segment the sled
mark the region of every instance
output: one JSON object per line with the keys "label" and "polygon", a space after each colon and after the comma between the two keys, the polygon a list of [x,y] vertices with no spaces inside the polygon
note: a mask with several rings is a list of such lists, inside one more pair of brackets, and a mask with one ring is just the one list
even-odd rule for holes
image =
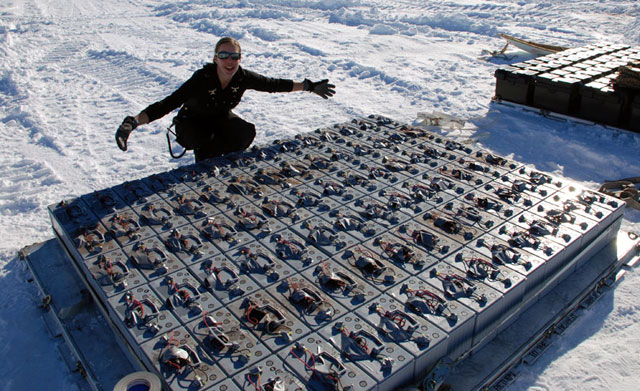
{"label": "sled", "polygon": [[566,47],[543,44],[525,40],[507,34],[499,33],[499,36],[503,38],[507,41],[507,45],[504,47],[503,52],[509,44],[510,44],[524,51],[537,55],[546,55],[562,51],[569,49]]}

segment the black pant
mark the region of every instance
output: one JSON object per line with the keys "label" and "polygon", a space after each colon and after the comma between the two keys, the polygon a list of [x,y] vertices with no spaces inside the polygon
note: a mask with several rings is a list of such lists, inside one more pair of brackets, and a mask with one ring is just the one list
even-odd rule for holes
{"label": "black pant", "polygon": [[255,125],[244,120],[230,111],[226,117],[217,118],[211,123],[207,123],[205,130],[214,137],[209,137],[207,141],[201,143],[198,147],[194,148],[194,153],[196,162],[209,158],[221,156],[228,153],[242,151],[248,148],[254,140],[256,134]]}

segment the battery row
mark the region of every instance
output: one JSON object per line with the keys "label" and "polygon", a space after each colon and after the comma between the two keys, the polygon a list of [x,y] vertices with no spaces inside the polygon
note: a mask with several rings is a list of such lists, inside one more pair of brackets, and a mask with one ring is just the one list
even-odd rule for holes
{"label": "battery row", "polygon": [[635,89],[615,88],[615,84],[620,72],[620,68],[632,64],[640,63],[640,47],[630,47],[625,45],[600,43],[566,50],[499,68],[495,71],[496,83],[496,98],[549,111],[635,131],[640,131],[640,99]]}
{"label": "battery row", "polygon": [[238,154],[212,159],[101,190],[49,206],[53,227],[70,252],[74,262],[128,346],[147,369],[158,374],[169,390],[252,390],[256,389],[319,390],[393,390],[425,375],[441,357],[458,358],[487,343],[522,311],[578,267],[586,249],[602,248],[614,238],[624,205],[615,199],[560,180],[519,163],[415,127],[376,115],[312,131]]}

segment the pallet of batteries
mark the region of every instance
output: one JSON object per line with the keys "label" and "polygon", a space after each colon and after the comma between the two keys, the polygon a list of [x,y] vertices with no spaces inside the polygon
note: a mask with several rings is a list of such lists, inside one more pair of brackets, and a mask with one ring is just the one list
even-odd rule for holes
{"label": "pallet of batteries", "polygon": [[379,116],[372,116],[303,134],[234,156],[206,161],[90,193],[49,207],[53,227],[128,347],[148,369],[158,374],[167,390],[337,389],[393,390],[424,375],[442,356],[459,357],[487,342],[522,310],[552,287],[552,283],[578,266],[586,248],[599,249],[615,238],[625,205],[613,198],[562,181],[518,163]]}
{"label": "pallet of batteries", "polygon": [[635,89],[614,89],[614,82],[618,76],[620,67],[630,64],[640,62],[640,47],[632,47],[615,44],[594,44],[588,46],[570,49],[530,60],[502,67],[496,70],[496,98],[548,111],[635,131],[640,131],[640,97]]}

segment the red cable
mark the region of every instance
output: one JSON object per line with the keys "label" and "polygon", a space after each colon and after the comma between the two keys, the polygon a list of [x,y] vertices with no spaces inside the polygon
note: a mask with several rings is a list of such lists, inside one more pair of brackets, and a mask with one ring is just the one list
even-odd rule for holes
{"label": "red cable", "polygon": [[260,374],[258,374],[257,378],[257,382],[255,383],[251,380],[250,375],[251,374],[247,374],[246,378],[254,387],[255,391],[259,391],[261,390],[260,381]]}
{"label": "red cable", "polygon": [[[296,358],[304,364],[306,368],[312,371],[314,371],[315,363],[315,355],[314,357],[313,353],[309,352],[311,356],[310,356],[313,363],[313,366],[311,366],[304,360],[300,357],[295,354],[293,350],[294,350],[294,346],[290,349],[290,353]],[[305,351],[309,351],[306,349],[305,347]]]}
{"label": "red cable", "polygon": [[245,316],[250,323],[255,326],[259,324],[259,321],[254,319],[251,319],[250,314],[251,311],[253,311],[253,309],[257,308],[257,306],[250,302],[248,305],[247,309],[245,312]]}

